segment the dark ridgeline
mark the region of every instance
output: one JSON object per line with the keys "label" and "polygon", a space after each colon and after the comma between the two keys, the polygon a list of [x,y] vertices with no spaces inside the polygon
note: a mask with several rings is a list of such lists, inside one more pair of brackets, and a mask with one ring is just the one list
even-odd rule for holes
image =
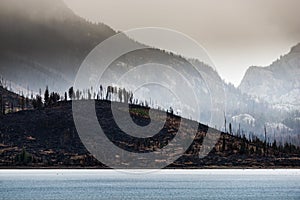
{"label": "dark ridgeline", "polygon": [[[44,101],[36,99],[43,99],[39,94],[29,102],[33,103],[39,101],[43,102],[34,109],[26,107],[27,110],[11,113],[1,116],[0,125],[0,164],[2,168],[13,168],[17,167],[34,168],[44,167],[49,168],[66,168],[70,167],[75,168],[79,167],[96,168],[106,168],[106,166],[97,161],[84,147],[78,135],[73,121],[71,101],[62,98],[60,102],[56,92],[50,92],[47,87],[44,94]],[[234,133],[232,130],[232,126],[229,122],[228,128],[230,133],[222,133],[220,138],[213,150],[209,153],[207,157],[200,159],[198,154],[207,131],[208,127],[204,125],[200,124],[194,141],[184,154],[177,160],[166,168],[224,168],[228,167],[247,168],[300,167],[300,148],[290,143],[279,144],[276,140],[272,142],[265,140],[261,140],[253,135],[248,137],[240,132]],[[135,123],[142,126],[150,122],[149,115],[149,108],[148,103],[139,101],[130,97],[131,92],[124,89],[109,86],[106,91],[102,89],[98,93],[92,94],[90,88],[84,92],[78,91],[79,96],[74,95],[73,87],[69,89],[69,97],[75,101],[87,101],[95,99],[97,116],[100,124],[108,138],[116,145],[125,150],[138,153],[153,151],[166,145],[174,138],[182,121],[181,117],[173,114],[171,107],[167,113],[167,118],[164,126],[159,133],[150,138],[143,139],[130,136],[119,129],[114,120],[111,110],[111,95],[116,96],[115,101],[121,106],[125,103],[130,103],[130,115]],[[16,101],[20,96],[6,90],[0,86],[1,96],[10,97],[4,101]],[[189,131],[189,123],[197,123],[190,120],[187,124],[183,124],[185,132],[188,137]],[[166,112],[157,109],[156,112]],[[126,162],[123,167],[126,168]],[[129,98],[125,97],[129,94]]]}

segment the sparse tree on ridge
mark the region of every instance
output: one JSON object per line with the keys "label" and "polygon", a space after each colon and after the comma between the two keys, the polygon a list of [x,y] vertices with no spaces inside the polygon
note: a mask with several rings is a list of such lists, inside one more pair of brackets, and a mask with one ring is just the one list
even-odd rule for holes
{"label": "sparse tree on ridge", "polygon": [[81,99],[80,98],[80,91],[78,89],[76,92],[76,96],[75,94],[77,100]]}
{"label": "sparse tree on ridge", "polygon": [[122,100],[123,94],[123,90],[120,88],[119,88],[118,93],[119,101],[122,102],[123,98]]}
{"label": "sparse tree on ridge", "polygon": [[88,91],[88,100],[90,100],[92,96],[90,89],[88,89],[87,93]]}
{"label": "sparse tree on ridge", "polygon": [[101,84],[100,87],[100,99],[103,99],[103,88]]}
{"label": "sparse tree on ridge", "polygon": [[264,133],[265,137],[264,148],[264,153],[266,156],[267,150],[267,136],[266,125],[264,125]]}
{"label": "sparse tree on ridge", "polygon": [[129,101],[131,105],[133,102],[133,94],[130,90],[129,97]]}
{"label": "sparse tree on ridge", "polygon": [[74,97],[74,91],[73,87],[70,87],[68,93],[69,93],[69,97],[72,101]]}
{"label": "sparse tree on ridge", "polygon": [[49,90],[47,85],[46,88],[44,95],[44,104],[46,108],[49,104],[50,102]]}
{"label": "sparse tree on ridge", "polygon": [[112,100],[113,87],[112,86],[109,86],[107,87],[106,100]]}

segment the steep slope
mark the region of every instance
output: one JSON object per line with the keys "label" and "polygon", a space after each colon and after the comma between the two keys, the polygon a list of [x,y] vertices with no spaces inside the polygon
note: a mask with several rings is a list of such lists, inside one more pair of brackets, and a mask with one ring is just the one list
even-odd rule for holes
{"label": "steep slope", "polygon": [[25,94],[22,95],[22,94],[19,95],[15,93],[8,90],[6,89],[8,88],[3,87],[1,80],[0,83],[0,116],[6,113],[15,112],[22,110],[32,109],[31,101],[29,98],[25,97]]}
{"label": "steep slope", "polygon": [[[77,16],[64,4],[62,0],[2,0],[0,8],[0,74],[6,79],[29,88],[35,91],[48,85],[50,89],[57,91],[66,91],[73,83],[74,78],[81,63],[86,56],[97,44],[116,33],[110,28],[103,24],[93,24]],[[187,61],[183,58],[153,49],[148,51],[136,52],[125,59],[120,59],[114,63],[115,65],[122,64],[121,66],[116,66],[117,70],[123,72],[122,67],[132,66],[136,66],[141,63],[139,59],[141,58],[143,64],[148,63],[154,60],[173,65],[188,65]],[[215,73],[211,73],[212,68],[205,66],[199,68],[209,76],[213,75],[212,80],[216,80],[215,76],[220,79],[219,75]],[[152,55],[158,55],[155,59]],[[201,66],[198,61],[198,66]]]}
{"label": "steep slope", "polygon": [[[5,0],[1,2],[0,37],[0,73],[5,79],[17,83],[25,88],[29,88],[37,92],[41,87],[43,91],[47,84],[51,90],[65,92],[73,84],[75,76],[80,65],[89,52],[99,43],[116,33],[107,26],[102,24],[92,24],[77,16],[60,0],[51,1],[49,0]],[[194,73],[189,69],[193,69],[190,64],[185,58],[156,49],[149,48],[145,50],[137,51],[122,56],[113,63],[107,73],[108,80],[106,85],[112,85],[117,82],[118,78],[130,69],[136,66],[149,63],[158,63],[174,67],[182,74],[183,74],[197,86],[199,93],[202,97],[203,114],[206,108],[210,108],[210,100],[201,95],[207,93],[207,89],[203,81]],[[218,74],[209,66],[197,61],[193,60],[193,62],[206,77],[212,85],[222,86],[222,81]],[[166,71],[160,70],[155,71],[160,75],[166,75],[162,78],[169,82],[180,82]],[[137,81],[145,79],[145,74],[149,80],[156,76],[152,70],[153,73],[141,73],[136,77]],[[161,99],[161,94],[154,96],[152,94],[151,98],[161,102],[169,102],[173,99],[166,99]],[[146,46],[124,37],[125,42],[134,42],[135,45]],[[181,92],[186,90],[184,88],[179,90],[181,83],[175,88]],[[207,123],[210,116],[205,116],[203,122]],[[150,100],[147,96],[143,99]],[[168,109],[171,105],[165,105]],[[155,64],[151,65],[155,68]],[[102,66],[94,66],[98,68]]]}
{"label": "steep slope", "polygon": [[1,0],[0,5],[0,73],[6,80],[10,80],[26,87],[28,86],[37,92],[39,88],[47,85],[56,90],[65,90],[71,84],[76,73],[82,61],[90,50],[91,50],[99,43],[115,33],[111,28],[103,24],[93,24],[77,16],[60,0]]}
{"label": "steep slope", "polygon": [[300,109],[300,47],[300,43],[293,47],[289,53],[281,57],[277,60],[267,67],[257,67],[253,66],[248,69],[239,87],[241,91],[252,96],[261,98],[270,103],[276,108],[285,109],[285,110]]}

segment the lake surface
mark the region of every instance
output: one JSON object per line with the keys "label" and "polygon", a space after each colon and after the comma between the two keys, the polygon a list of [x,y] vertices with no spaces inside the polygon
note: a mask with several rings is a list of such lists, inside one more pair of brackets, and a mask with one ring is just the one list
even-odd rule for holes
{"label": "lake surface", "polygon": [[134,200],[139,199],[254,199],[300,199],[300,170],[158,170],[154,171],[140,170],[123,170],[125,171],[115,170],[0,170],[0,199],[18,200],[45,200],[82,199],[86,200],[103,199],[130,199]]}

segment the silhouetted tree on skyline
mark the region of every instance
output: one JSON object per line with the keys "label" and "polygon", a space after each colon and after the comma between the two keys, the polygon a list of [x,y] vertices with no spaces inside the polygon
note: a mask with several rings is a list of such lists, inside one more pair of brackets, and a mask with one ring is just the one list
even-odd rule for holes
{"label": "silhouetted tree on skyline", "polygon": [[50,99],[48,86],[46,86],[46,89],[44,95],[44,103],[45,107],[49,106],[50,102]]}
{"label": "silhouetted tree on skyline", "polygon": [[104,86],[100,85],[100,99],[103,99],[103,87]]}
{"label": "silhouetted tree on skyline", "polygon": [[68,93],[69,93],[69,97],[72,101],[74,97],[74,91],[73,87],[70,87]]}

